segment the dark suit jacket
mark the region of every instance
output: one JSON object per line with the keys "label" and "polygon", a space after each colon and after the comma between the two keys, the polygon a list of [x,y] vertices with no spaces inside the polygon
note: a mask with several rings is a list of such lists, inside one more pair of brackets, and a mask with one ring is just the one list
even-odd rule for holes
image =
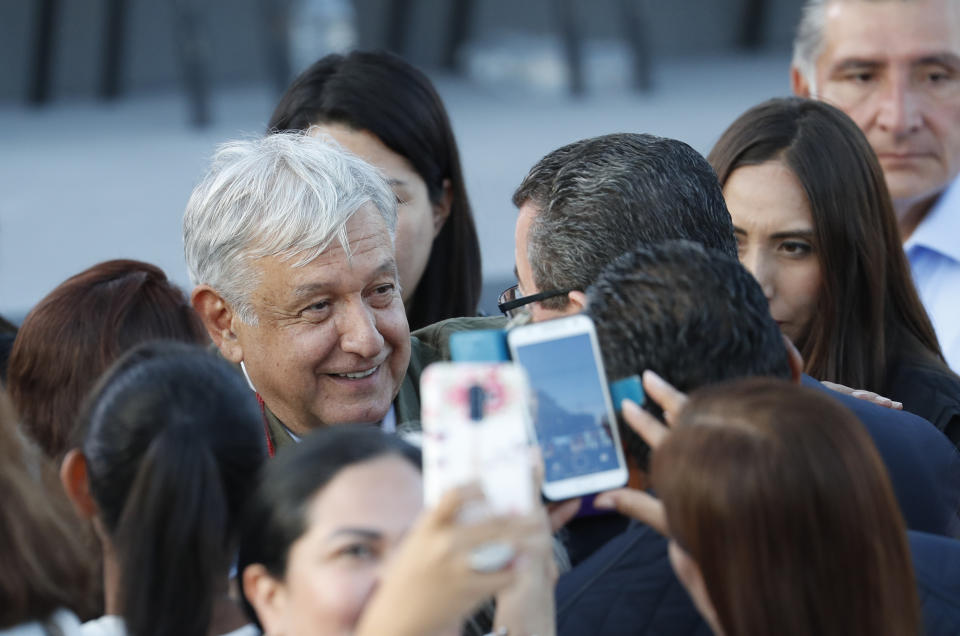
{"label": "dark suit jacket", "polygon": [[852,411],[863,424],[872,438],[885,464],[908,529],[940,535],[960,537],[960,453],[947,438],[930,423],[914,414],[881,407],[866,401],[829,390],[814,379],[804,376],[803,384],[826,392]]}
{"label": "dark suit jacket", "polygon": [[[708,636],[711,632],[673,572],[667,554],[667,540],[647,526],[634,522],[624,533],[606,544],[585,561],[559,578],[556,596],[558,636],[579,636],[585,634],[593,636]],[[908,534],[923,616],[924,632],[927,636],[955,636],[960,633],[960,541],[910,530]]]}

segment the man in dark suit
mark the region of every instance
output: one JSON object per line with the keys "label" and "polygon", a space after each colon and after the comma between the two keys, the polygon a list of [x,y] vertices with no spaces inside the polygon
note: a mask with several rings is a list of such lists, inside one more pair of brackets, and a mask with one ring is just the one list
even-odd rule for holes
{"label": "man in dark suit", "polygon": [[[594,318],[608,376],[615,379],[652,369],[683,392],[724,380],[759,375],[779,377],[818,386],[814,380],[802,378],[800,357],[786,345],[767,309],[763,293],[753,278],[732,258],[688,242],[670,242],[625,254],[604,271],[587,293],[588,313]],[[560,579],[557,590],[558,634],[709,634],[669,566],[665,539],[644,524],[634,523]],[[956,492],[958,459],[954,448],[926,421],[822,388],[856,412],[884,457],[902,508],[914,526],[924,526],[942,534],[956,529]],[[925,578],[932,592],[924,602],[925,619],[958,627],[937,595],[938,579],[932,575]],[[956,542],[945,539],[946,545],[914,553],[918,571],[928,571]],[[623,436],[637,466],[645,468],[649,450],[636,433],[624,427]]]}

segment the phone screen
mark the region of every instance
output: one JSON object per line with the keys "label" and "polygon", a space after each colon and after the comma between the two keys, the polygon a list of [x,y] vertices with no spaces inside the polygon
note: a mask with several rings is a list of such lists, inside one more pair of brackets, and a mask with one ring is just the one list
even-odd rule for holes
{"label": "phone screen", "polygon": [[535,429],[541,446],[547,482],[558,481],[593,473],[615,470],[618,466],[618,457],[614,445],[605,398],[589,334],[584,333],[516,347],[514,357],[527,371],[537,402]]}

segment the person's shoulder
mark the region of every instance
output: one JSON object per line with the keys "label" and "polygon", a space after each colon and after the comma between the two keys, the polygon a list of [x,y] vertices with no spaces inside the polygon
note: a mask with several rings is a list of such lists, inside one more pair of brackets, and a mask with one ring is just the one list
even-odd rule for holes
{"label": "person's shoulder", "polygon": [[82,634],[80,622],[71,611],[64,609],[58,609],[45,620],[39,620],[0,629],[0,636],[48,636],[55,633],[64,636],[76,636]]}
{"label": "person's shoulder", "polygon": [[122,617],[115,615],[106,615],[99,618],[88,621],[84,623],[80,626],[80,633],[84,636],[126,636],[127,631]]}
{"label": "person's shoulder", "polygon": [[925,633],[931,635],[954,635],[960,633],[960,541],[953,539],[920,532],[908,531],[908,537],[915,576],[923,613]]}
{"label": "person's shoulder", "polygon": [[938,359],[911,357],[898,362],[891,371],[888,383],[891,398],[902,402],[904,407],[932,422],[939,430],[944,430],[953,418],[960,417],[960,377]]}
{"label": "person's shoulder", "polygon": [[709,630],[692,604],[672,570],[667,553],[667,540],[649,527],[635,522],[625,531],[610,541],[572,569],[559,577],[556,590],[557,630],[558,635],[590,633],[599,636],[611,636],[665,633],[674,634],[710,634]]}
{"label": "person's shoulder", "polygon": [[465,317],[448,319],[417,330],[411,333],[411,356],[410,369],[417,374],[431,362],[447,361],[451,359],[449,342],[452,335],[461,332],[489,329],[505,329],[508,320],[500,315],[490,317]]}

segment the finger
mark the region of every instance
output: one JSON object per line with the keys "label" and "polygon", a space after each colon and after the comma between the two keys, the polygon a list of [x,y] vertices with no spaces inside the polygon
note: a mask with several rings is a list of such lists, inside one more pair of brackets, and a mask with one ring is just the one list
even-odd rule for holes
{"label": "finger", "polygon": [[514,544],[529,536],[544,532],[545,521],[540,515],[526,515],[524,516],[506,516],[488,517],[481,521],[458,525],[454,529],[453,545],[456,550],[470,550],[482,544],[494,542]]}
{"label": "finger", "polygon": [[622,413],[624,420],[635,432],[640,435],[651,448],[657,448],[669,434],[667,427],[631,400],[625,399],[622,403]]}
{"label": "finger", "polygon": [[477,482],[450,489],[444,494],[433,509],[427,513],[427,523],[435,526],[448,524],[454,522],[464,505],[469,502],[482,500],[484,498],[482,487]]}
{"label": "finger", "polygon": [[674,418],[688,401],[685,394],[679,391],[653,371],[645,370],[643,374],[643,384],[646,394],[663,408],[666,421],[670,425]]}
{"label": "finger", "polygon": [[820,382],[826,387],[831,390],[843,394],[847,394],[849,395],[854,393],[853,389],[847,386],[827,381]]}
{"label": "finger", "polygon": [[551,532],[556,532],[574,518],[580,509],[582,502],[580,498],[578,498],[556,503],[552,503],[548,505],[548,510]]}
{"label": "finger", "polygon": [[886,397],[870,391],[864,390],[851,390],[850,395],[856,398],[872,402],[881,406],[898,410],[902,409],[902,403],[894,401]]}
{"label": "finger", "polygon": [[599,508],[615,509],[622,514],[647,524],[662,534],[667,535],[667,528],[665,512],[661,502],[645,492],[637,490],[624,488],[599,494],[595,500],[594,505]]}

